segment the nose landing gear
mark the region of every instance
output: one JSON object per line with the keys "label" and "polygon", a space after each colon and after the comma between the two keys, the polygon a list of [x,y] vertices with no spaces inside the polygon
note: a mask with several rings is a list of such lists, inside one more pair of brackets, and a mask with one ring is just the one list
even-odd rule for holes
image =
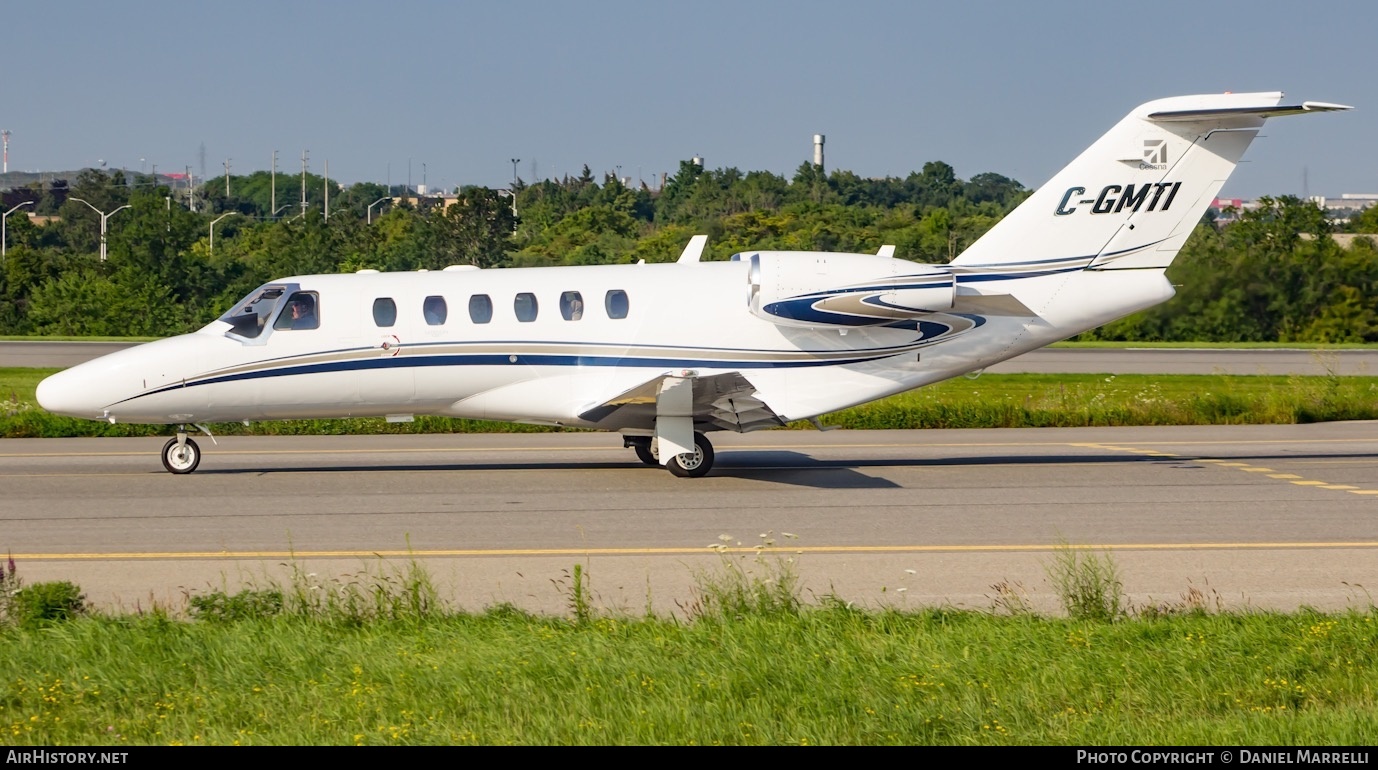
{"label": "nose landing gear", "polygon": [[[201,453],[198,444],[187,436],[186,424],[179,424],[177,428],[177,433],[175,438],[169,440],[162,449],[162,463],[166,470],[174,474],[188,474],[196,470],[201,459]],[[207,427],[201,424],[192,424],[211,439],[213,443],[218,443]]]}
{"label": "nose landing gear", "polygon": [[194,471],[199,464],[201,457],[201,452],[195,441],[189,438],[184,430],[179,430],[177,437],[169,440],[162,449],[162,462],[166,470],[174,474],[188,474]]}

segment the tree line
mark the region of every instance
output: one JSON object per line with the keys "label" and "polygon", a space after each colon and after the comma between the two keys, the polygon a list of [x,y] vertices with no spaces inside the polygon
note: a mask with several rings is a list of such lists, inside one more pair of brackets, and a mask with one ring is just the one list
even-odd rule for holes
{"label": "tree line", "polygon": [[[376,270],[416,270],[466,263],[484,268],[673,261],[693,234],[709,234],[708,260],[754,248],[870,252],[892,243],[899,257],[932,264],[950,261],[1030,193],[1019,182],[991,172],[960,180],[948,163],[930,162],[908,176],[870,179],[804,162],[790,178],[773,172],[707,169],[686,160],[660,189],[628,185],[610,173],[597,180],[586,166],[580,175],[515,185],[507,190],[463,186],[445,200],[367,182],[344,187],[317,176],[271,178],[268,172],[214,179],[191,191],[166,185],[163,178],[87,169],[72,180],[11,190],[0,197],[5,211],[26,200],[39,219],[11,215],[6,222],[6,257],[0,273],[0,334],[160,336],[198,329],[258,285],[289,275]],[[1224,221],[1210,211],[1168,272],[1180,295],[1169,303],[1087,334],[1091,339],[1142,340],[1378,342],[1378,255],[1371,240],[1359,239],[1346,249],[1329,237],[1337,228],[1316,204],[1283,196]],[[1369,209],[1348,225],[1353,231],[1378,233],[1378,209]],[[99,261],[101,219],[106,219],[107,260]]]}

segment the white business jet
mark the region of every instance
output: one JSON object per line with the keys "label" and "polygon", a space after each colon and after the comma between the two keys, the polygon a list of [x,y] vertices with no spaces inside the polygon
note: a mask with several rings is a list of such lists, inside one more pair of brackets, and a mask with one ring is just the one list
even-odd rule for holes
{"label": "white business jet", "polygon": [[950,264],[928,265],[892,258],[893,246],[874,254],[744,251],[725,262],[700,262],[707,237],[694,236],[677,263],[501,269],[453,267],[433,272],[293,276],[264,285],[200,331],[123,350],[55,374],[38,385],[37,401],[51,412],[118,423],[177,424],[161,455],[166,470],[180,474],[195,471],[202,453],[186,429],[216,422],[378,416],[401,422],[426,414],[617,431],[641,461],[689,478],[707,474],[715,457],[706,433],[716,430],[749,431],[818,416],[975,371],[1166,301],[1175,293],[1164,273],[1268,117],[1350,109],[1318,102],[1288,103],[1276,92],[1186,96],[1150,102],[1138,107]]}

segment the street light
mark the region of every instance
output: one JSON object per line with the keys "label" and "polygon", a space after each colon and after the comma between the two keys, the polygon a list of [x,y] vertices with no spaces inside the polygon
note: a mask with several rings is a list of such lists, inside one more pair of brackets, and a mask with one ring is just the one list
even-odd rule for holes
{"label": "street light", "polygon": [[517,233],[517,197],[515,191],[506,189],[499,189],[496,191],[501,196],[510,197],[512,201],[512,211],[514,222],[514,228],[513,232]]}
{"label": "street light", "polygon": [[296,204],[286,204],[285,206],[279,207],[270,215],[270,219],[276,219],[278,214],[282,211]]}
{"label": "street light", "polygon": [[106,261],[107,253],[107,223],[109,218],[119,211],[131,206],[128,204],[123,205],[108,213],[103,212],[88,202],[79,198],[71,197],[70,200],[82,202],[100,215],[100,261]]}
{"label": "street light", "polygon": [[5,222],[8,216],[21,207],[26,206],[33,205],[34,201],[27,201],[18,204],[0,216],[0,259],[3,259],[6,247],[6,241]]}
{"label": "street light", "polygon": [[509,160],[513,166],[513,188],[515,189],[517,185],[518,178],[517,173],[517,166],[521,159],[513,158]]}
{"label": "street light", "polygon": [[226,213],[212,221],[209,226],[209,253],[213,254],[214,242],[214,227],[217,223],[230,216],[241,213],[236,211],[232,211]]}
{"label": "street light", "polygon": [[372,203],[367,207],[367,223],[371,225],[371,212],[374,206],[384,202],[390,200],[390,196],[385,196]]}

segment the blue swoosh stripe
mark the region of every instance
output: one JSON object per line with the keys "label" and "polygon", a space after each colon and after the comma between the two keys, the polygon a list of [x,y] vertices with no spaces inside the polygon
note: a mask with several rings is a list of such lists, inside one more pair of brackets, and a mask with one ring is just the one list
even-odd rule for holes
{"label": "blue swoosh stripe", "polygon": [[705,367],[731,369],[766,369],[797,368],[864,363],[894,356],[906,351],[898,351],[846,359],[830,359],[787,362],[716,360],[706,359],[640,358],[541,354],[533,355],[517,355],[514,363],[508,355],[496,354],[474,355],[423,355],[365,359],[281,367],[220,376],[167,386],[116,402],[112,406],[146,396],[209,384],[322,373],[443,366],[615,366],[673,368]]}

